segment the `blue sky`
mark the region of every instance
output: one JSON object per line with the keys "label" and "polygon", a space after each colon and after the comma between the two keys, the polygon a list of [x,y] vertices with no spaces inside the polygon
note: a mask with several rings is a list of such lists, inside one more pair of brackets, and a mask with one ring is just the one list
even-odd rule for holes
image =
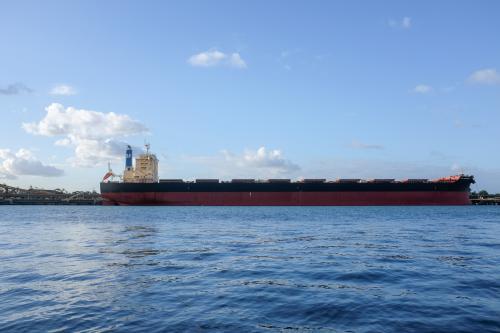
{"label": "blue sky", "polygon": [[[160,158],[161,176],[165,178],[238,177],[339,177],[430,178],[463,172],[475,174],[479,188],[500,192],[500,45],[498,41],[500,4],[496,1],[376,1],[254,1],[250,2],[220,1],[133,1],[4,1],[0,15],[0,113],[0,182],[22,186],[64,187],[68,189],[96,189],[109,160],[117,173],[123,169],[122,148],[126,142],[140,148],[146,139]],[[50,117],[45,109],[54,110]]]}

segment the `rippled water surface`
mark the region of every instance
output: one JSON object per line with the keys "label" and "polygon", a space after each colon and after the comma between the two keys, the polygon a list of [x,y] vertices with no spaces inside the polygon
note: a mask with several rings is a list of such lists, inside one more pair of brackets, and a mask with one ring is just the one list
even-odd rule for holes
{"label": "rippled water surface", "polygon": [[195,207],[10,207],[2,206],[0,210],[0,331],[69,331],[98,332],[102,331],[223,332],[500,332],[500,207],[316,207],[310,208],[258,207]]}

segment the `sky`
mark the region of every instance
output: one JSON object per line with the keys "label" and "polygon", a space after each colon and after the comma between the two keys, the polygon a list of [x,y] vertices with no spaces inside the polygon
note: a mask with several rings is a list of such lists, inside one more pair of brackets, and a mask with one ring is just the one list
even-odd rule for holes
{"label": "sky", "polygon": [[160,178],[293,178],[433,178],[460,173],[473,174],[477,182],[474,188],[500,193],[500,1],[128,1],[2,1],[0,21],[0,182],[15,186],[96,190],[110,163],[115,173],[122,173],[126,145],[130,143],[138,154],[146,142],[160,159]]}

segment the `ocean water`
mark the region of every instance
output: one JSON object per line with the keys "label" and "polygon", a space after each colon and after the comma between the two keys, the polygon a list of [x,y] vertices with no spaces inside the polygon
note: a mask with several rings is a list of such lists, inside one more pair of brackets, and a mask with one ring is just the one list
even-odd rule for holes
{"label": "ocean water", "polygon": [[137,331],[154,332],[500,332],[500,207],[494,207],[183,207],[108,207],[0,206],[0,332],[133,332]]}

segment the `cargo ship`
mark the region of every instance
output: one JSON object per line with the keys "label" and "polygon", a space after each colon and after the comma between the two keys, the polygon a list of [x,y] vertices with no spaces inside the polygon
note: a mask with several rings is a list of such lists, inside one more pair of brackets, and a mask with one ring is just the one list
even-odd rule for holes
{"label": "cargo ship", "polygon": [[134,168],[132,157],[132,149],[129,145],[126,150],[125,167],[123,175],[117,175],[109,168],[100,185],[101,194],[104,205],[160,205],[183,206],[371,206],[394,205],[467,205],[471,203],[469,197],[470,185],[475,183],[473,176],[457,175],[432,180],[424,179],[408,179],[404,180],[386,179],[363,180],[359,179],[339,179],[335,180],[319,179],[305,179],[294,181],[287,179],[269,179],[265,180],[247,179],[234,179],[226,181],[215,179],[197,179],[193,181],[185,181],[181,179],[158,179],[158,158],[148,150],[150,145],[146,145],[146,151],[137,157]]}

